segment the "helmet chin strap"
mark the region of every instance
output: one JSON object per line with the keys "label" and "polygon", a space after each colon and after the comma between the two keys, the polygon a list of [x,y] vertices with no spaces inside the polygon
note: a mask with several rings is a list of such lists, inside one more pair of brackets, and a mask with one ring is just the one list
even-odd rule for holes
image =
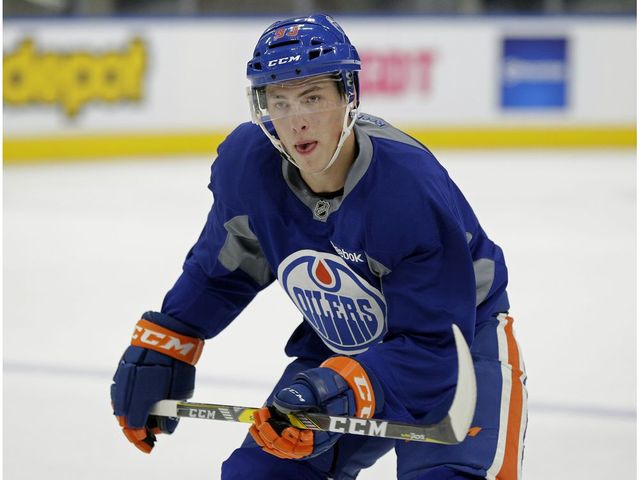
{"label": "helmet chin strap", "polygon": [[318,173],[323,173],[331,167],[337,159],[344,143],[352,131],[354,125],[358,115],[358,108],[352,102],[348,104],[344,115],[342,132],[334,153],[327,165]]}
{"label": "helmet chin strap", "polygon": [[[326,171],[335,163],[346,140],[351,133],[358,116],[359,108],[355,106],[355,102],[350,102],[345,109],[345,114],[343,120],[343,126],[341,134],[334,153],[325,167],[317,173],[322,173]],[[295,166],[300,169],[299,165],[287,151],[281,141],[269,132],[262,121],[258,121],[259,126],[274,146],[281,154],[283,157]]]}

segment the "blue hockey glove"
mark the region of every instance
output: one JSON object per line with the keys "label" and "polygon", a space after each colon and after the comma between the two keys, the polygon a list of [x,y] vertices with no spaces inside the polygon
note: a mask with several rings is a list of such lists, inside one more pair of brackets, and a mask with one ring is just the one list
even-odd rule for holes
{"label": "blue hockey glove", "polygon": [[192,397],[195,380],[195,365],[201,353],[204,342],[193,329],[173,318],[157,312],[146,312],[136,326],[132,338],[131,345],[125,351],[116,370],[111,387],[111,396],[113,411],[127,439],[143,452],[150,453],[154,445],[158,433],[173,433],[179,420],[166,417],[150,416],[149,412],[153,404],[160,400],[167,399],[184,400]]}
{"label": "blue hockey glove", "polygon": [[288,420],[287,414],[306,411],[326,413],[330,415],[353,416],[370,419],[376,411],[380,411],[383,401],[382,392],[375,379],[355,360],[348,357],[339,356],[330,358],[319,367],[301,372],[293,378],[294,383],[276,393],[272,407],[265,407],[254,413],[254,423],[250,429],[250,434],[263,450],[280,458],[291,459],[308,459],[324,453],[337,442],[342,434],[330,432],[305,430],[294,427]]}

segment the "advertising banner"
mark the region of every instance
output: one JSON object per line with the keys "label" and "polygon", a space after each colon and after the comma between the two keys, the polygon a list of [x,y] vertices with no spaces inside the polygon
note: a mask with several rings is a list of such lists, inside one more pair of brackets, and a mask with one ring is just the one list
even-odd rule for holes
{"label": "advertising banner", "polygon": [[[566,131],[589,142],[635,145],[636,66],[635,49],[635,21],[630,18],[532,18],[348,17],[339,19],[361,55],[361,109],[411,131],[418,139],[429,133],[430,141],[448,146],[518,145],[538,141],[546,131]],[[75,149],[99,155],[209,152],[236,124],[250,120],[246,94],[246,65],[260,32],[274,19],[264,17],[212,18],[14,20],[4,21],[3,128],[6,160],[47,155],[74,155],[67,147],[75,142]]]}
{"label": "advertising banner", "polygon": [[557,108],[562,109],[567,106],[568,73],[569,69],[567,62],[567,38],[504,38],[503,43],[501,105],[505,108],[539,109],[546,108]]}

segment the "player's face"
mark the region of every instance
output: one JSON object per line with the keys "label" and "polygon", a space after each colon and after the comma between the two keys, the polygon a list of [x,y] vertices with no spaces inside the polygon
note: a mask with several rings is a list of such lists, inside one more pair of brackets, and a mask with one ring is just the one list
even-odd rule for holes
{"label": "player's face", "polygon": [[330,77],[319,77],[303,83],[299,82],[292,82],[280,85],[269,85],[266,89],[267,107],[278,136],[286,149],[303,172],[316,173],[323,170],[335,152],[343,127],[346,105],[346,99],[339,92],[337,82]]}

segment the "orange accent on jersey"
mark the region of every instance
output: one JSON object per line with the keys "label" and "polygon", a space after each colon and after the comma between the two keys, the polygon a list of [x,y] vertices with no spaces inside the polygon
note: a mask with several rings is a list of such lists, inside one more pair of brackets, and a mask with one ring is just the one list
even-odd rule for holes
{"label": "orange accent on jersey", "polygon": [[330,285],[332,280],[330,275],[328,271],[322,261],[319,261],[315,272],[317,277],[320,282],[326,285]]}
{"label": "orange accent on jersey", "polygon": [[475,426],[477,427],[471,427],[468,432],[468,436],[470,437],[474,437],[478,435],[482,429],[483,428],[479,427]]}
{"label": "orange accent on jersey", "polygon": [[323,367],[330,368],[340,375],[348,384],[354,392],[356,400],[356,417],[365,418],[371,418],[375,410],[375,402],[373,386],[364,368],[355,360],[349,357],[341,356],[337,356],[328,359],[319,366]]}
{"label": "orange accent on jersey", "polygon": [[314,443],[313,431],[307,430],[301,430],[294,427],[288,427],[283,430],[280,436],[268,421],[271,417],[271,414],[266,406],[253,413],[254,423],[250,428],[249,433],[257,444],[266,452],[279,458],[286,459],[300,459],[312,454]]}
{"label": "orange accent on jersey", "polygon": [[520,446],[519,442],[523,404],[523,398],[522,383],[520,378],[523,373],[520,369],[520,359],[518,347],[513,332],[513,317],[506,316],[507,323],[505,329],[508,351],[508,361],[512,368],[512,383],[509,408],[505,452],[502,466],[496,477],[502,480],[514,480],[518,478],[518,454]]}
{"label": "orange accent on jersey", "polygon": [[204,340],[179,334],[144,319],[138,321],[132,336],[131,345],[145,348],[157,351],[171,357],[182,361],[191,365],[195,365],[200,357],[204,344]]}

